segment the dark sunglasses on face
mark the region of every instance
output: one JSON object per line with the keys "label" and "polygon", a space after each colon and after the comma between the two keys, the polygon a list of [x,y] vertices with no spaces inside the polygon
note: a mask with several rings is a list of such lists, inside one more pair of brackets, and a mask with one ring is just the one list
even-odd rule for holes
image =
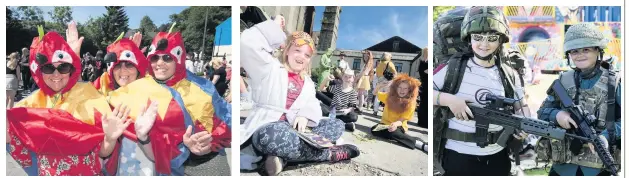
{"label": "dark sunglasses on face", "polygon": [[127,68],[125,69],[134,68],[136,67],[134,66],[133,63],[126,61],[121,61],[123,62],[119,62],[116,66],[115,64],[114,69],[118,69],[122,67]]}
{"label": "dark sunglasses on face", "polygon": [[46,64],[41,67],[41,69],[42,73],[47,74],[52,74],[56,71],[55,70],[59,72],[61,74],[66,74],[70,73],[74,71],[74,67],[72,64],[68,63],[62,63],[56,67],[52,64]]}
{"label": "dark sunglasses on face", "polygon": [[164,62],[168,63],[172,62],[174,59],[169,55],[154,55],[150,58],[150,62],[153,63],[155,63],[159,61],[160,57]]}
{"label": "dark sunglasses on face", "polygon": [[490,35],[475,34],[473,34],[471,35],[473,40],[479,42],[485,41],[485,39],[489,42],[494,42],[498,41],[498,40],[500,36],[498,35],[488,34]]}

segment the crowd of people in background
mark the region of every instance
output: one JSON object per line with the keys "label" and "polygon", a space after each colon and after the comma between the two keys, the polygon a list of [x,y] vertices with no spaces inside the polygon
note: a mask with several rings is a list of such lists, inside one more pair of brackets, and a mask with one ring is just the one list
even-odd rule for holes
{"label": "crowd of people in background", "polygon": [[[367,116],[381,120],[368,131],[374,136],[391,141],[409,149],[427,151],[428,143],[408,135],[408,121],[415,119],[419,101],[418,97],[421,83],[418,79],[397,71],[391,60],[393,55],[385,51],[377,62],[372,51],[362,51],[361,69],[352,70],[343,52],[330,48],[320,58],[320,67],[325,68],[316,73],[310,62],[315,58],[316,48],[309,34],[299,31],[288,33],[285,28],[284,16],[278,15],[271,20],[246,18],[240,19],[250,28],[242,29],[241,38],[241,66],[240,95],[241,111],[248,110],[244,120],[241,117],[241,170],[256,170],[263,175],[278,175],[287,163],[306,162],[337,162],[358,157],[361,152],[359,147],[350,143],[345,143],[341,137],[345,131],[354,132],[357,127],[357,123]],[[329,140],[329,145],[310,141],[307,138]],[[426,49],[417,55],[426,63]],[[339,54],[339,60],[331,60],[332,54]],[[245,7],[245,14],[251,7]]]}
{"label": "crowd of people in background", "polygon": [[[184,175],[184,165],[199,165],[213,158],[212,154],[216,154],[231,146],[231,105],[222,97],[227,87],[215,87],[227,83],[230,67],[223,59],[216,63],[221,64],[214,69],[214,82],[186,69],[186,48],[181,33],[176,31],[160,32],[155,35],[149,47],[140,50],[142,35],[138,32],[127,37],[122,35],[93,57],[90,53],[80,54],[83,38],[79,36],[76,21],[68,24],[65,37],[53,31],[44,34],[44,27],[39,27],[39,35],[34,38],[29,49],[24,49],[21,56],[16,52],[8,56],[7,65],[7,152],[24,170],[29,175],[174,175]],[[23,90],[33,90],[29,95],[18,101],[14,97],[19,89],[20,82]],[[36,87],[29,87],[31,77]],[[226,71],[219,75],[218,70]],[[30,77],[23,77],[28,72]]]}

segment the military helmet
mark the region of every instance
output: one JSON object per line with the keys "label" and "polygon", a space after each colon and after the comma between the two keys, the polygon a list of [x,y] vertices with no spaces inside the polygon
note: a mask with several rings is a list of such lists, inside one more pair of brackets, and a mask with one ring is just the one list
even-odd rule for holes
{"label": "military helmet", "polygon": [[601,49],[605,49],[608,42],[603,33],[598,27],[593,24],[589,23],[581,23],[583,24],[578,24],[570,26],[565,34],[564,43],[564,52],[567,52],[571,50],[576,49],[588,47],[598,47]]}
{"label": "military helmet", "polygon": [[508,22],[506,18],[502,12],[497,8],[493,6],[474,6],[467,12],[461,25],[461,39],[464,41],[469,41],[470,34],[477,33],[489,32],[493,31],[498,33],[501,37],[501,42],[505,43],[509,41],[509,31]]}

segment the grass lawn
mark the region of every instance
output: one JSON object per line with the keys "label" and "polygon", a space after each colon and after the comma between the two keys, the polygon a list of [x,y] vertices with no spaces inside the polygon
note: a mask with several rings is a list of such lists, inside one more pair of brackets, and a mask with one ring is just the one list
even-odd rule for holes
{"label": "grass lawn", "polygon": [[524,170],[524,172],[526,176],[547,176],[551,166],[550,164],[547,169],[539,168]]}

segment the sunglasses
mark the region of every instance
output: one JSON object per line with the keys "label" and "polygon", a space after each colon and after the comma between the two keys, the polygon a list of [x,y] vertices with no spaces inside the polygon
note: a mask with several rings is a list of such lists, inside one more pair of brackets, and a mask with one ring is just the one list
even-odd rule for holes
{"label": "sunglasses", "polygon": [[568,53],[570,55],[577,56],[575,55],[584,54],[590,53],[595,51],[595,48],[580,48],[582,49],[577,49],[569,50]]}
{"label": "sunglasses", "polygon": [[41,67],[41,69],[42,73],[47,74],[52,74],[56,71],[57,71],[61,74],[66,74],[70,73],[74,71],[74,67],[72,64],[68,63],[62,63],[56,67],[52,64],[46,64]]}
{"label": "sunglasses", "polygon": [[132,62],[126,61],[121,61],[123,62],[119,62],[116,66],[115,64],[114,69],[120,69],[122,67],[126,69],[128,69],[135,68],[135,67]]}
{"label": "sunglasses", "polygon": [[169,63],[173,61],[174,59],[169,55],[153,55],[152,57],[151,55],[150,62],[152,63],[156,63],[161,58],[164,62]]}
{"label": "sunglasses", "polygon": [[498,41],[500,36],[498,35],[487,35],[475,34],[471,34],[472,39],[477,42],[482,42],[486,40],[489,42],[494,42]]}

